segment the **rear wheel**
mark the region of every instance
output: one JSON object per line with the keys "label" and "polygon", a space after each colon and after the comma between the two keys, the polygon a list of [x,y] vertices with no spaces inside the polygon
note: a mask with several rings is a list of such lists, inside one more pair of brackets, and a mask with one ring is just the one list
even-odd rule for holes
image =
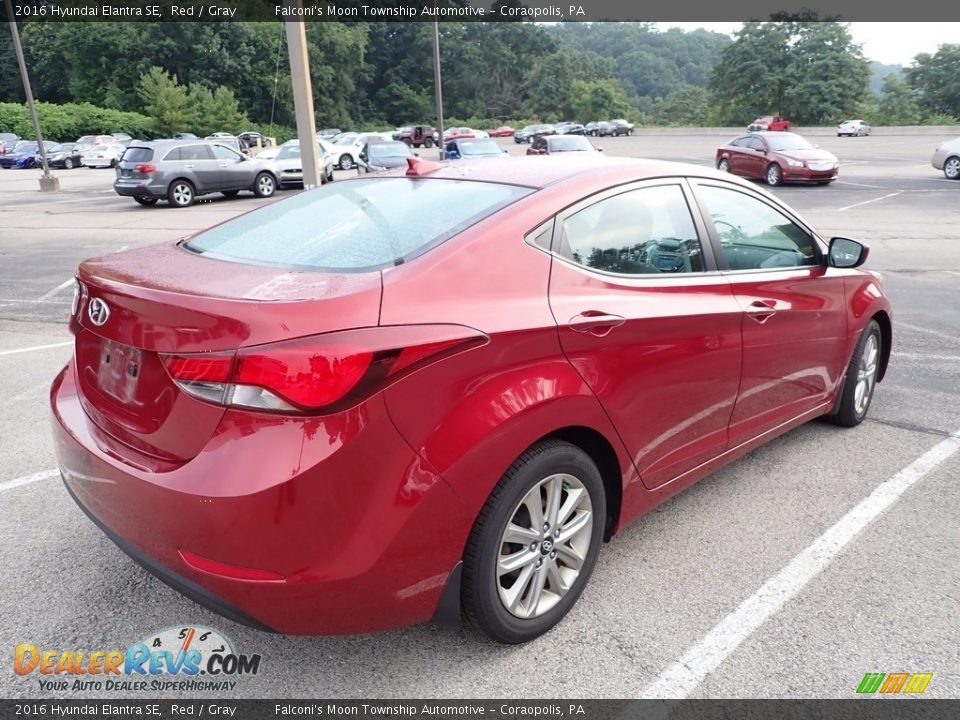
{"label": "rear wheel", "polygon": [[943,169],[944,174],[947,179],[955,180],[960,178],[960,157],[954,156],[949,158],[948,158],[944,164]]}
{"label": "rear wheel", "polygon": [[430,138],[426,138],[423,143],[425,147],[425,148],[429,149],[433,147],[433,140]]}
{"label": "rear wheel", "polygon": [[498,642],[514,644],[529,641],[555,626],[576,602],[592,572],[601,545],[606,515],[604,484],[595,463],[580,448],[558,440],[546,440],[525,451],[500,480],[476,520],[464,556],[463,606],[469,621]]}
{"label": "rear wheel", "polygon": [[145,206],[150,206],[154,205],[158,202],[158,198],[155,198],[147,196],[135,196],[134,199],[138,204]]}
{"label": "rear wheel", "polygon": [[345,153],[339,158],[339,167],[343,170],[350,170],[353,166],[353,159],[349,154]]}
{"label": "rear wheel", "polygon": [[768,166],[765,174],[765,178],[768,185],[773,186],[781,185],[782,179],[782,171],[779,165],[773,163]]}
{"label": "rear wheel", "polygon": [[882,353],[882,337],[879,326],[875,320],[871,320],[863,332],[852,357],[845,376],[843,387],[835,415],[831,418],[835,424],[845,427],[853,427],[860,424],[866,417],[875,390]]}
{"label": "rear wheel", "polygon": [[193,204],[195,197],[195,192],[191,182],[184,180],[175,180],[169,187],[167,195],[168,202],[171,206],[180,208],[187,207]]}

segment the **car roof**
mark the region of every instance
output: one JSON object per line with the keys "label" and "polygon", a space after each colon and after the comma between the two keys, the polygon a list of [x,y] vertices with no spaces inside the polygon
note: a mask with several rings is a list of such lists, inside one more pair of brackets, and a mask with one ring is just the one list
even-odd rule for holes
{"label": "car roof", "polygon": [[[749,184],[733,176],[704,166],[666,161],[629,158],[606,157],[601,153],[572,153],[559,156],[517,156],[491,160],[465,160],[454,163],[443,163],[440,167],[421,176],[427,178],[480,181],[517,185],[540,189],[567,182],[600,187],[650,178],[673,176],[692,176],[722,179],[729,182]],[[404,170],[377,173],[383,176],[404,176]]]}

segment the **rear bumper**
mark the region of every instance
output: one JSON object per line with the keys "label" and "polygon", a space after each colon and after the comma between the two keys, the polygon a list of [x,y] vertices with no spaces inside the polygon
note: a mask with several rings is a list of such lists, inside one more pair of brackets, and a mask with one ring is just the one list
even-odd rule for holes
{"label": "rear bumper", "polygon": [[[170,586],[224,616],[252,627],[288,634],[332,634],[368,632],[426,622],[435,614],[448,576],[459,560],[472,523],[459,497],[402,440],[387,415],[381,395],[352,410],[324,418],[286,418],[228,411],[214,436],[197,456],[169,472],[149,471],[120,460],[81,408],[72,363],[56,379],[51,390],[56,457],[68,491],[85,513],[126,553]],[[186,561],[182,552],[231,568],[245,568],[275,574],[272,579],[249,579],[208,571]]]}
{"label": "rear bumper", "polygon": [[115,181],[113,185],[115,192],[119,195],[127,197],[145,196],[158,198],[162,198],[166,196],[166,190],[165,186],[151,185],[148,180],[139,181],[127,180],[125,181]]}

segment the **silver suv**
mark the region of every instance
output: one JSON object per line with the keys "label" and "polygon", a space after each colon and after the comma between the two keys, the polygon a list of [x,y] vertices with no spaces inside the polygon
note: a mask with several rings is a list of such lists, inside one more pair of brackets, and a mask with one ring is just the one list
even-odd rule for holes
{"label": "silver suv", "polygon": [[163,140],[131,143],[118,164],[114,189],[119,195],[131,197],[141,205],[154,205],[161,199],[166,199],[172,207],[189,207],[198,196],[216,192],[232,198],[242,190],[249,190],[259,197],[271,197],[277,189],[277,177],[269,162],[247,157],[233,149],[220,143],[194,139],[190,140]]}

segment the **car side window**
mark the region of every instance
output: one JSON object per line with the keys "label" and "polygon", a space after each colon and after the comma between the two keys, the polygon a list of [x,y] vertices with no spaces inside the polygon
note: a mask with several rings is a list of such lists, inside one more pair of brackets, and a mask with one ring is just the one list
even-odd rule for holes
{"label": "car side window", "polygon": [[175,147],[166,154],[163,159],[165,161],[178,161],[182,159],[181,151],[181,147]]}
{"label": "car side window", "polygon": [[683,191],[679,185],[671,184],[632,190],[602,200],[566,218],[562,223],[558,254],[580,265],[603,272],[634,275],[665,273],[701,272],[705,270],[701,246]]}
{"label": "car side window", "polygon": [[749,147],[755,150],[764,151],[766,148],[765,144],[758,138],[752,137],[748,139]]}
{"label": "car side window", "polygon": [[810,234],[776,209],[758,199],[739,191],[702,184],[699,188],[720,240],[722,251],[730,270],[747,270],[809,266],[818,264],[819,260],[816,242]]}
{"label": "car side window", "polygon": [[181,147],[181,160],[208,160],[213,158],[210,152],[210,146],[205,144],[200,144],[196,145],[190,145]]}
{"label": "car side window", "polygon": [[239,162],[243,156],[239,153],[231,149],[221,145],[212,145],[211,149],[216,160],[225,160],[235,162]]}
{"label": "car side window", "polygon": [[736,147],[749,147],[750,138],[739,138],[732,141],[729,145]]}
{"label": "car side window", "polygon": [[535,140],[533,144],[533,149],[538,150],[545,150],[547,147],[547,141],[544,137],[540,137]]}

